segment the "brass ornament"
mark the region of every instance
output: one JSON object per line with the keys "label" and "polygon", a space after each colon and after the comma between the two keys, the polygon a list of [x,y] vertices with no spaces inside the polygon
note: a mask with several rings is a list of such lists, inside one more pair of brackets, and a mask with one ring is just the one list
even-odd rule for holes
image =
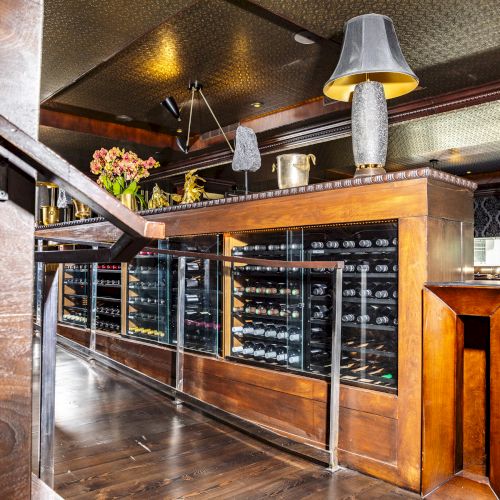
{"label": "brass ornament", "polygon": [[90,207],[79,201],[73,198],[72,201],[75,210],[74,215],[76,219],[85,219],[90,217],[91,215],[91,211]]}
{"label": "brass ornament", "polygon": [[137,204],[136,195],[132,193],[122,193],[119,198],[122,204],[124,205],[132,211],[137,211]]}
{"label": "brass ornament", "polygon": [[169,201],[169,194],[160,188],[157,183],[153,188],[152,195],[148,203],[148,208],[151,209],[161,208],[170,206]]}
{"label": "brass ornament", "polygon": [[51,205],[45,205],[41,206],[42,214],[42,221],[43,225],[47,225],[59,223],[60,219],[60,213],[59,209],[55,206]]}
{"label": "brass ornament", "polygon": [[[185,177],[184,192],[180,204],[194,203],[199,201],[205,194],[205,190],[203,186],[197,183],[197,181],[201,181],[205,182],[207,181],[196,174],[197,170],[195,169],[186,173]],[[177,201],[178,195],[173,195],[174,201]]]}

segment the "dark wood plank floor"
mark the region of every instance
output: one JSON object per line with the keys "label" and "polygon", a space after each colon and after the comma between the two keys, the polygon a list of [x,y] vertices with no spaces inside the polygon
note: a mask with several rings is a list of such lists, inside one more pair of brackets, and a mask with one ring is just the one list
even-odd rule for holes
{"label": "dark wood plank floor", "polygon": [[57,363],[56,412],[55,489],[63,498],[98,499],[124,498],[155,499],[186,498],[198,496],[205,499],[256,499],[269,497],[289,499],[397,499],[418,497],[383,482],[349,470],[343,470],[333,475],[321,467],[272,448],[185,406],[175,406],[169,399],[142,385],[103,367],[93,365],[60,350]]}

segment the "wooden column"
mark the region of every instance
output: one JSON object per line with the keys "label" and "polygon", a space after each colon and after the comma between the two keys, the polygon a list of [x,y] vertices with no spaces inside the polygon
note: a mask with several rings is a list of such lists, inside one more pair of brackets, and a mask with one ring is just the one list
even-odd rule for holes
{"label": "wooden column", "polygon": [[[0,292],[0,490],[2,498],[23,499],[30,498],[31,476],[31,409],[32,319],[34,228],[33,213],[34,183],[4,163],[4,168],[7,172],[7,187],[8,201],[0,201],[0,274],[2,281]],[[42,0],[1,0],[0,6],[0,113],[35,138],[38,132],[38,120],[43,4]]]}

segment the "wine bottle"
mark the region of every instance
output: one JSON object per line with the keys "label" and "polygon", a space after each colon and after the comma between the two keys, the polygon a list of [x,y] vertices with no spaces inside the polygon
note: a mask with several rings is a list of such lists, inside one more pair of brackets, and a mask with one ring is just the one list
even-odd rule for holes
{"label": "wine bottle", "polygon": [[366,310],[365,314],[362,314],[358,315],[356,319],[358,323],[364,324],[369,323],[371,323],[376,316],[379,309],[379,307],[374,305],[369,305],[366,309]]}
{"label": "wine bottle", "polygon": [[300,309],[299,307],[295,307],[291,309],[291,313],[290,314],[293,319],[297,319],[300,318]]}
{"label": "wine bottle", "polygon": [[313,284],[312,287],[312,294],[316,296],[321,296],[326,295],[327,291],[327,285],[325,284]]}
{"label": "wine bottle", "polygon": [[342,322],[355,322],[357,317],[357,313],[358,309],[353,306],[345,309],[343,313],[341,318]]}
{"label": "wine bottle", "polygon": [[310,350],[310,354],[311,360],[315,361],[316,362],[321,362],[329,359],[330,358],[330,354],[324,350],[318,348],[314,348]]}
{"label": "wine bottle", "polygon": [[241,330],[243,334],[253,334],[254,332],[254,324],[251,322],[247,322],[240,328],[242,328]]}
{"label": "wine bottle", "polygon": [[235,354],[242,354],[243,352],[244,347],[240,345],[241,346],[233,346],[232,349],[232,353]]}
{"label": "wine bottle", "polygon": [[385,299],[390,297],[391,296],[393,291],[393,287],[391,283],[387,282],[388,283],[378,284],[374,289],[374,297],[381,299]]}
{"label": "wine bottle", "polygon": [[275,339],[277,336],[277,332],[276,328],[273,324],[269,324],[265,326],[265,331],[264,336],[267,338],[271,339]]}
{"label": "wine bottle", "polygon": [[263,323],[259,322],[257,324],[257,321],[254,325],[254,330],[253,334],[257,336],[263,336],[265,333],[265,327]]}
{"label": "wine bottle", "polygon": [[358,242],[359,247],[364,248],[368,248],[372,247],[372,241],[368,239],[363,239]]}
{"label": "wine bottle", "polygon": [[370,272],[370,264],[366,262],[359,264],[356,267],[356,271],[360,273],[365,272]]}
{"label": "wine bottle", "polygon": [[390,243],[388,239],[382,238],[378,238],[380,239],[376,239],[375,244],[378,247],[385,247],[389,246]]}
{"label": "wine bottle", "polygon": [[369,298],[373,296],[373,290],[370,288],[364,288],[360,287],[356,289],[356,293],[358,297],[363,298]]}
{"label": "wine bottle", "polygon": [[244,312],[244,307],[242,306],[233,306],[233,313],[238,314],[242,314],[240,313]]}
{"label": "wine bottle", "polygon": [[286,364],[287,360],[287,348],[283,346],[279,346],[276,350],[276,361],[280,364]]}
{"label": "wine bottle", "polygon": [[339,241],[334,240],[330,240],[326,242],[326,247],[330,249],[336,249],[340,247],[340,245]]}
{"label": "wine bottle", "polygon": [[266,347],[265,345],[261,343],[258,343],[254,345],[254,348],[253,355],[255,359],[261,359],[265,357],[265,351]]}
{"label": "wine bottle", "polygon": [[290,351],[288,354],[288,363],[291,365],[299,365],[300,363],[301,357],[299,351],[295,350],[290,350]]}
{"label": "wine bottle", "polygon": [[388,307],[386,307],[381,309],[377,312],[377,316],[375,320],[376,324],[381,325],[386,325],[391,324],[391,323],[394,319],[394,313],[392,309]]}
{"label": "wine bottle", "polygon": [[356,288],[354,287],[352,282],[346,282],[344,285],[345,289],[344,287],[342,294],[344,297],[355,297],[356,295]]}
{"label": "wine bottle", "polygon": [[376,260],[376,264],[374,268],[374,271],[378,273],[385,273],[389,272],[390,268],[390,261],[387,259]]}
{"label": "wine bottle", "polygon": [[299,342],[301,339],[301,335],[300,330],[296,327],[290,327],[288,331],[288,340],[291,342]]}
{"label": "wine bottle", "polygon": [[398,238],[393,238],[392,240],[392,244],[393,246],[397,246],[398,242]]}
{"label": "wine bottle", "polygon": [[276,339],[284,340],[288,338],[288,330],[286,326],[279,326],[277,329]]}
{"label": "wine bottle", "polygon": [[268,362],[273,362],[276,360],[277,354],[276,345],[272,344],[266,347],[264,356],[267,363]]}
{"label": "wine bottle", "polygon": [[312,317],[316,319],[323,319],[327,317],[329,310],[329,308],[325,305],[317,305],[312,307]]}
{"label": "wine bottle", "polygon": [[356,246],[356,244],[354,240],[345,240],[344,242],[343,240],[342,246],[345,248],[355,248]]}
{"label": "wine bottle", "polygon": [[310,245],[312,249],[320,249],[324,248],[324,243],[320,241],[312,241]]}
{"label": "wine bottle", "polygon": [[324,341],[328,336],[328,335],[322,328],[318,327],[313,327],[315,328],[311,328],[311,340],[313,340],[320,341],[318,340]]}
{"label": "wine bottle", "polygon": [[252,342],[248,342],[248,341],[244,343],[242,352],[245,357],[249,357],[253,356],[254,352],[254,343]]}

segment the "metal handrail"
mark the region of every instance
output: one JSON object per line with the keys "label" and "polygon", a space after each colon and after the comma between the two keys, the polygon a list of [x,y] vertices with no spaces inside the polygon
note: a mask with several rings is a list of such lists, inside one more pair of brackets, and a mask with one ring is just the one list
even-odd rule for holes
{"label": "metal handrail", "polygon": [[[30,136],[9,121],[4,116],[0,115],[0,157],[4,158],[11,164],[29,176],[36,180],[38,174],[42,174],[48,181],[56,183],[65,189],[70,194],[86,204],[93,210],[103,216],[124,233],[110,248],[96,251],[83,251],[75,250],[69,251],[80,253],[57,252],[62,262],[69,262],[74,254],[75,261],[100,262],[125,261],[131,258],[150,241],[156,239],[161,239],[165,237],[165,225],[161,222],[147,220],[126,208],[122,203],[102,189],[92,180],[45,145]],[[44,255],[37,253],[36,257],[42,260]]]}

